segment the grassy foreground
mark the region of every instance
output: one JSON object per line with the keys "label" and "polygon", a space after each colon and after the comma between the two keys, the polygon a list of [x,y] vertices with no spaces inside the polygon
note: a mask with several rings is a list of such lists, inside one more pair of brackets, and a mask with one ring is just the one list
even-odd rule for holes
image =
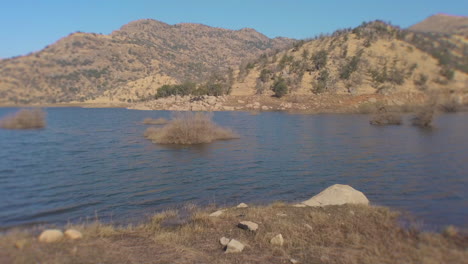
{"label": "grassy foreground", "polygon": [[[190,205],[181,211],[169,211],[155,215],[151,220],[144,224],[132,227],[115,227],[98,223],[73,227],[83,232],[84,238],[75,241],[65,240],[49,244],[37,242],[37,234],[33,231],[12,231],[0,236],[0,263],[293,263],[292,258],[299,263],[468,263],[468,236],[454,231],[441,234],[421,232],[413,229],[401,229],[397,223],[398,213],[382,207],[350,205],[315,208],[298,208],[282,203],[276,203],[266,207],[230,208],[217,218],[209,216],[213,208],[199,209]],[[246,246],[243,252],[226,254],[218,240],[223,237],[236,239]],[[256,232],[247,231],[236,227],[240,221],[252,221],[260,226]],[[283,246],[274,245],[270,243],[271,238],[281,233],[284,238]],[[19,242],[23,245],[14,247]]]}

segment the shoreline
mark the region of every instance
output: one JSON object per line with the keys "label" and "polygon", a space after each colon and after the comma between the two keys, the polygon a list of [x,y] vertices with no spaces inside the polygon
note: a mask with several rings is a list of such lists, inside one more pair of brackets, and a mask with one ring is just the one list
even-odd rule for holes
{"label": "shoreline", "polygon": [[[125,259],[129,263],[290,263],[301,263],[360,263],[421,263],[430,259],[436,263],[462,263],[468,256],[468,233],[459,232],[455,227],[449,227],[440,233],[421,231],[414,227],[402,228],[399,223],[400,213],[386,207],[350,204],[319,207],[300,207],[279,202],[263,206],[254,206],[241,203],[237,206],[224,208],[207,207],[201,208],[192,205],[188,205],[178,210],[167,210],[156,214],[146,221],[137,225],[119,225],[104,224],[97,221],[79,225],[66,225],[82,234],[81,239],[62,238],[52,243],[44,243],[39,241],[40,226],[30,229],[15,228],[0,235],[0,263],[28,263],[32,260],[48,263],[119,263]],[[234,239],[243,245],[241,252],[227,253],[226,247],[220,244],[221,238]],[[247,222],[254,223],[253,227],[244,227],[239,224]],[[280,234],[282,243],[271,242]]]}

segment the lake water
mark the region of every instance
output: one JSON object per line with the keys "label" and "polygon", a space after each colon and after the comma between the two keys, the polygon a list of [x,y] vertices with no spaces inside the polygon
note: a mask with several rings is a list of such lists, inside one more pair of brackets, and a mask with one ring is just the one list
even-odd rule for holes
{"label": "lake water", "polygon": [[[439,115],[433,129],[421,129],[407,125],[386,127],[369,126],[367,115],[298,115],[276,112],[269,112],[253,115],[243,112],[216,112],[213,119],[216,123],[234,129],[242,138],[204,145],[184,147],[173,147],[154,144],[144,138],[143,133],[147,126],[140,123],[144,118],[170,117],[172,113],[165,111],[143,111],[114,109],[46,108],[48,127],[42,130],[24,131],[0,130],[0,228],[37,224],[63,224],[69,222],[80,222],[97,217],[104,222],[122,223],[140,221],[152,213],[190,203],[201,205],[214,204],[220,206],[235,205],[241,202],[259,204],[277,201],[295,202],[307,199],[334,183],[348,184],[365,193],[372,203],[411,212],[416,218],[432,228],[451,224],[468,227],[468,113]],[[18,110],[13,108],[0,108],[0,117]]]}

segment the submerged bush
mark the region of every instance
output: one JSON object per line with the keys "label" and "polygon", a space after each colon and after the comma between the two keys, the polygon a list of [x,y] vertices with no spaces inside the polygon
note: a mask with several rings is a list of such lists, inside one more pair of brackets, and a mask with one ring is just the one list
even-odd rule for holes
{"label": "submerged bush", "polygon": [[11,115],[5,117],[4,119],[0,120],[0,128],[9,129],[37,129],[44,128],[46,124],[45,119],[45,112],[40,109],[23,109]]}
{"label": "submerged bush", "polygon": [[150,127],[145,132],[144,136],[155,143],[166,144],[194,144],[209,143],[216,140],[223,140],[237,138],[238,136],[231,130],[219,126],[212,122],[212,115],[205,113],[196,113],[189,112],[185,113],[178,113],[168,124],[161,128]]}
{"label": "submerged bush", "polygon": [[168,120],[164,118],[153,119],[151,118],[145,118],[142,123],[144,124],[151,125],[160,125],[167,124],[168,122]]}
{"label": "submerged bush", "polygon": [[422,127],[431,127],[432,125],[433,118],[435,113],[435,111],[434,107],[430,106],[424,108],[415,115],[412,119],[412,125]]}
{"label": "submerged bush", "polygon": [[375,115],[370,121],[370,124],[373,125],[382,125],[380,126],[387,125],[400,125],[402,124],[402,120],[401,115],[394,113],[383,113]]}

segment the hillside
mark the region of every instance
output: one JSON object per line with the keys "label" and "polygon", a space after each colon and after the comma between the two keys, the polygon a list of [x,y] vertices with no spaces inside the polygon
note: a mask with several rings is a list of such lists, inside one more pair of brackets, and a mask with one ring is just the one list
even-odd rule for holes
{"label": "hillside", "polygon": [[441,33],[450,34],[458,34],[468,36],[468,17],[460,16],[456,16],[444,14],[437,14],[427,18],[423,21],[408,28],[408,29],[412,31],[423,32]]}
{"label": "hillside", "polygon": [[[304,95],[325,93],[340,94],[386,94],[402,92],[414,92],[445,88],[456,89],[467,89],[468,74],[454,68],[450,63],[442,64],[431,54],[420,49],[404,38],[410,38],[404,31],[380,21],[370,22],[353,29],[339,30],[329,36],[325,36],[308,41],[289,49],[270,56],[261,57],[247,67],[240,70],[232,89],[232,95],[274,94],[273,90],[287,91],[288,94]],[[466,41],[462,40],[462,44],[466,46]]]}
{"label": "hillside", "polygon": [[263,53],[287,47],[294,42],[290,39],[282,38],[270,39],[252,29],[230,30],[211,27],[199,24],[184,24],[170,25],[154,20],[145,19],[132,22],[113,32],[109,35],[76,32],[37,52],[24,56],[0,60],[0,104],[17,103],[23,104],[36,103],[48,103],[93,100],[99,98],[106,100],[129,101],[142,97],[152,96],[161,85],[188,81],[200,81],[206,79],[213,73],[223,73],[235,68],[244,61],[252,59]]}

